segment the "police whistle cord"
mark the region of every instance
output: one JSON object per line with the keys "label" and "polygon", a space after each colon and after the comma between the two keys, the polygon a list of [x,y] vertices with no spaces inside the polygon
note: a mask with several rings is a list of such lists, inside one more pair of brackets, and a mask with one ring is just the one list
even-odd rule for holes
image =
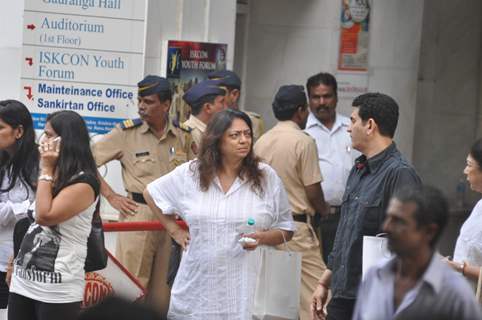
{"label": "police whistle cord", "polygon": [[[103,222],[103,227],[105,232],[117,232],[138,231],[160,231],[164,230],[164,226],[158,221],[138,221],[134,222]],[[187,226],[185,222],[181,220],[177,220],[176,223],[184,229],[187,229]]]}

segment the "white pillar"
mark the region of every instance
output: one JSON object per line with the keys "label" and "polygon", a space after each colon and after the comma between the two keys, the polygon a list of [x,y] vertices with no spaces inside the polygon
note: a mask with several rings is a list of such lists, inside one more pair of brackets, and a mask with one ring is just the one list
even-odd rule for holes
{"label": "white pillar", "polygon": [[424,1],[417,0],[373,0],[372,5],[370,32],[369,61],[369,91],[376,91],[388,94],[398,102],[400,109],[400,117],[395,139],[399,148],[408,160],[412,160],[414,137],[417,89],[417,80],[421,41]]}
{"label": "white pillar", "polygon": [[20,82],[21,72],[23,19],[24,1],[3,1],[0,13],[0,29],[2,33],[0,40],[0,100],[9,99],[19,99],[20,95]]}

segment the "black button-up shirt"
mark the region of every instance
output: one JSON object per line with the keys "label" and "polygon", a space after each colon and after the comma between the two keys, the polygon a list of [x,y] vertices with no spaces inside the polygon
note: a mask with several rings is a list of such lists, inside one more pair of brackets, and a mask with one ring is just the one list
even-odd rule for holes
{"label": "black button-up shirt", "polygon": [[334,298],[355,299],[362,274],[362,254],[363,236],[373,236],[381,232],[382,226],[389,201],[395,191],[404,187],[417,187],[421,185],[421,181],[414,169],[397,149],[395,143],[393,143],[378,155],[368,159],[363,155],[358,158],[349,176],[341,208],[341,216],[336,235],[333,249],[328,260],[328,267],[332,272],[331,289]]}

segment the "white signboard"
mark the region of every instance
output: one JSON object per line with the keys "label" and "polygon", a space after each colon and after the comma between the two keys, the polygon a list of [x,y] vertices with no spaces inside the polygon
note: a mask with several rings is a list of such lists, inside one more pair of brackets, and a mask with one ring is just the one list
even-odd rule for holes
{"label": "white signboard", "polygon": [[338,95],[339,99],[349,99],[351,100],[360,95],[368,92],[368,73],[344,73],[340,72],[336,74],[338,86]]}
{"label": "white signboard", "polygon": [[85,0],[81,1],[61,0],[27,0],[25,4],[23,42],[23,59],[21,83],[21,98],[32,113],[35,129],[42,129],[45,123],[46,115],[59,110],[74,110],[83,116],[91,133],[103,134],[109,131],[117,122],[135,115],[137,111],[135,99],[137,90],[136,83],[143,77],[144,61],[146,0]]}

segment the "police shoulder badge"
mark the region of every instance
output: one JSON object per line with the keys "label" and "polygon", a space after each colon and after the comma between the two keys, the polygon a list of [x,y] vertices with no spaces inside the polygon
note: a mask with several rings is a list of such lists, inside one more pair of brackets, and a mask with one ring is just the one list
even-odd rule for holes
{"label": "police shoulder badge", "polygon": [[174,127],[178,128],[188,133],[190,133],[192,130],[193,129],[183,123],[179,123],[178,121],[174,121],[172,122],[174,126]]}
{"label": "police shoulder badge", "polygon": [[129,119],[125,120],[120,123],[120,128],[124,130],[137,127],[141,125],[142,125],[143,122],[142,119],[138,118],[136,119]]}
{"label": "police shoulder badge", "polygon": [[262,117],[258,114],[254,112],[250,111],[245,111],[246,114],[249,114],[247,115],[255,118],[259,118],[258,119]]}

